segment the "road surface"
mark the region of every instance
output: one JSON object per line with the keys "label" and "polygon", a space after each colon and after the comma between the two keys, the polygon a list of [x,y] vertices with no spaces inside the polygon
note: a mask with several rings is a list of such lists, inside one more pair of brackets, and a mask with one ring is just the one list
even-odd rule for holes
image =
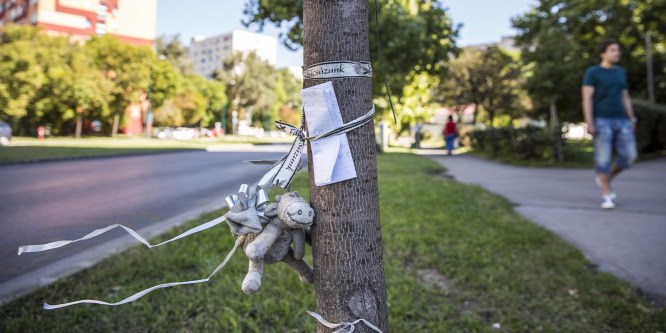
{"label": "road surface", "polygon": [[290,146],[284,146],[262,151],[238,151],[216,152],[196,151],[164,154],[17,165],[0,167],[0,275],[0,284],[35,271],[39,268],[90,249],[98,245],[126,235],[124,231],[117,229],[94,239],[72,244],[59,249],[38,253],[29,253],[18,256],[17,251],[19,245],[42,244],[58,240],[77,239],[91,231],[115,223],[119,223],[136,230],[155,224],[187,211],[210,204],[238,191],[241,183],[256,183],[269,168],[242,162],[251,159],[279,159]]}

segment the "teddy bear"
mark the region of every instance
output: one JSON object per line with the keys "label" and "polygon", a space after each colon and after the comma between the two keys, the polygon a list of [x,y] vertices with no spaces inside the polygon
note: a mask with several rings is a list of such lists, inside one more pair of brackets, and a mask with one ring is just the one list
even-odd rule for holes
{"label": "teddy bear", "polygon": [[268,204],[265,208],[263,214],[268,222],[261,223],[254,208],[239,212],[231,210],[225,216],[233,234],[245,236],[244,245],[244,250],[249,260],[249,270],[242,284],[242,290],[247,294],[253,294],[260,290],[265,264],[271,264],[282,261],[299,274],[300,280],[309,284],[313,284],[313,276],[312,267],[303,259],[305,252],[306,233],[314,221],[314,211],[306,201],[296,192],[288,192],[281,196],[276,196],[276,202]]}

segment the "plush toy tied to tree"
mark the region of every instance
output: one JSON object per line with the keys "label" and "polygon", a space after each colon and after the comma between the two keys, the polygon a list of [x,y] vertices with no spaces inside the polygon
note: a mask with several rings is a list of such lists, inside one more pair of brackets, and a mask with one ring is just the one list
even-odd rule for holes
{"label": "plush toy tied to tree", "polygon": [[301,281],[313,285],[312,267],[304,260],[306,236],[314,219],[314,211],[305,200],[296,192],[288,192],[281,196],[276,196],[276,202],[267,205],[263,213],[266,218],[263,223],[254,207],[238,212],[231,210],[225,216],[230,227],[232,234],[245,238],[244,243],[244,250],[249,260],[249,270],[242,284],[242,290],[247,294],[253,294],[260,290],[265,264],[271,264],[282,261],[299,274]]}

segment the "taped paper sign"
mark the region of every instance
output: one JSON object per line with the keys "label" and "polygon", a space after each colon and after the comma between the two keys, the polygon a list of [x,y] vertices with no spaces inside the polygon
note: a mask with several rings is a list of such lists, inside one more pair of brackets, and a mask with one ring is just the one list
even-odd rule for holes
{"label": "taped paper sign", "polygon": [[[351,152],[346,134],[341,134],[310,141],[313,161],[315,184],[321,186],[343,181],[357,177]],[[332,83],[327,82],[322,84],[302,90],[303,106],[309,136],[316,136],[343,126],[343,122]]]}

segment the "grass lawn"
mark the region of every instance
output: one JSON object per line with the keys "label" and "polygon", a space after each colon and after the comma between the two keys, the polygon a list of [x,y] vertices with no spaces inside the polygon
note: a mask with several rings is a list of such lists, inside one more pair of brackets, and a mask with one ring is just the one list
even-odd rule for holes
{"label": "grass lawn", "polygon": [[[555,235],[517,215],[510,202],[479,187],[445,180],[439,177],[443,169],[427,158],[405,153],[388,153],[378,156],[380,201],[390,324],[391,332],[498,332],[491,326],[498,322],[504,332],[657,332],[666,330],[666,310],[639,297],[634,287],[606,273],[599,272],[580,252]],[[301,284],[296,274],[281,263],[267,267],[262,290],[257,295],[247,296],[241,292],[241,283],[247,269],[247,260],[241,250],[209,283],[157,291],[136,302],[116,307],[81,305],[50,311],[42,310],[43,301],[54,304],[81,299],[119,300],[147,287],[160,283],[204,278],[220,263],[233,244],[233,239],[225,225],[159,248],[150,249],[138,246],[101,262],[96,266],[0,308],[0,331],[20,331],[87,332],[91,331],[224,332],[312,332],[316,321],[305,313],[315,310],[313,286]],[[221,210],[203,215],[159,239],[164,239],[225,213]],[[307,194],[307,176],[301,172],[292,186],[302,194]]]}
{"label": "grass lawn", "polygon": [[86,137],[78,140],[70,137],[55,137],[42,140],[26,137],[15,137],[12,141],[12,146],[6,147],[0,147],[0,161],[49,159],[63,157],[76,157],[94,155],[114,155],[131,153],[152,152],[179,149],[205,149],[210,146],[247,143],[256,144],[264,144],[278,142],[292,142],[294,138],[266,139],[259,139],[252,137],[238,137],[228,136],[222,139],[213,139],[207,138],[195,140],[179,141],[173,140],[148,139],[140,137],[132,137],[120,136],[116,139],[104,137]]}

